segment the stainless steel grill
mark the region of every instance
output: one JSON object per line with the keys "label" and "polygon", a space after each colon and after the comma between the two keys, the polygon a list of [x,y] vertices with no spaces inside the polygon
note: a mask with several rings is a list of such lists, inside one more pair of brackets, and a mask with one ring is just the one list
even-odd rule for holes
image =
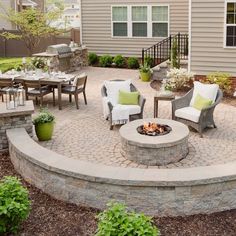
{"label": "stainless steel grill", "polygon": [[46,53],[50,54],[54,54],[58,55],[59,58],[64,58],[71,57],[73,54],[70,47],[68,45],[64,44],[59,44],[55,45],[52,45],[48,46],[47,51],[46,49]]}

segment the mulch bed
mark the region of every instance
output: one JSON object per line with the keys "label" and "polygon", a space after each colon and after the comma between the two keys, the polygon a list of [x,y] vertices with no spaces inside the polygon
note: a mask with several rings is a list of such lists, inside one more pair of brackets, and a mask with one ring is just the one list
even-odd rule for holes
{"label": "mulch bed", "polygon": [[[225,105],[226,104],[236,107],[236,97],[226,97],[224,96],[222,101]],[[154,81],[151,81],[150,85],[152,89],[153,88],[155,90],[159,90],[161,85],[161,82],[156,80],[152,80]],[[176,95],[181,96],[185,94],[187,92],[185,91],[183,92],[176,92]]]}
{"label": "mulch bed", "polygon": [[[92,236],[96,230],[97,224],[96,217],[98,210],[86,207],[77,206],[73,204],[69,204],[55,199],[44,193],[38,189],[24,181],[17,173],[14,169],[7,155],[0,155],[0,178],[7,175],[16,176],[20,178],[29,191],[32,204],[32,209],[29,218],[24,222],[18,235],[23,236]],[[174,235],[179,236],[232,236],[236,235],[236,210],[223,212],[209,215],[199,215],[184,217],[177,217],[173,218],[169,217],[161,218],[155,217],[155,223],[159,228],[162,235],[170,236]]]}

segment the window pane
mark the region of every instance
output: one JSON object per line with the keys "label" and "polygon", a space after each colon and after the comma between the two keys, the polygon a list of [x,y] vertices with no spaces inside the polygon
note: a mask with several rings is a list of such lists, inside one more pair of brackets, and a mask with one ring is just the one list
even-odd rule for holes
{"label": "window pane", "polygon": [[113,36],[127,36],[127,23],[113,23]]}
{"label": "window pane", "polygon": [[234,13],[235,11],[235,4],[233,3],[227,3],[227,13]]}
{"label": "window pane", "polygon": [[140,37],[147,37],[147,23],[133,23],[133,36]]}
{"label": "window pane", "polygon": [[132,21],[147,21],[147,7],[138,6],[136,7],[132,7]]}
{"label": "window pane", "polygon": [[234,46],[234,37],[227,37],[227,40],[226,45],[229,46]]}
{"label": "window pane", "polygon": [[152,36],[155,37],[168,37],[168,23],[153,23]]}
{"label": "window pane", "polygon": [[227,14],[227,24],[234,24],[235,22],[235,14]]}
{"label": "window pane", "polygon": [[227,29],[227,36],[233,36],[234,34],[234,26],[228,26]]}
{"label": "window pane", "polygon": [[168,7],[166,6],[153,6],[152,9],[152,21],[168,21]]}
{"label": "window pane", "polygon": [[115,21],[127,21],[127,7],[113,7],[112,10],[112,20]]}
{"label": "window pane", "polygon": [[236,26],[228,26],[227,29],[227,36],[226,45],[229,46],[236,46]]}

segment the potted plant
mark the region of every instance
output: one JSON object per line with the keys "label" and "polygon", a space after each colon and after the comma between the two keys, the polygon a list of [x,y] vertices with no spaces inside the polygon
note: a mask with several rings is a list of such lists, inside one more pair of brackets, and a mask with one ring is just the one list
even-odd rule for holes
{"label": "potted plant", "polygon": [[139,70],[140,72],[140,76],[142,81],[146,82],[150,81],[152,75],[152,71],[150,67],[147,63],[146,61],[143,65],[141,65]]}
{"label": "potted plant", "polygon": [[47,67],[47,63],[46,63],[45,59],[38,57],[34,57],[31,62],[36,71],[37,76],[38,75],[41,75],[46,68]]}
{"label": "potted plant", "polygon": [[35,119],[34,117],[33,123],[35,126],[35,131],[39,141],[47,141],[51,139],[52,137],[54,126],[54,122],[55,118],[50,112],[46,111],[41,111],[37,117]]}

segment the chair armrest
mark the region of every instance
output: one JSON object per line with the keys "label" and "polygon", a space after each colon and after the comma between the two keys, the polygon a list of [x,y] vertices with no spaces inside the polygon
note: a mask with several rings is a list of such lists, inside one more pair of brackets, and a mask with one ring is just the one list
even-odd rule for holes
{"label": "chair armrest", "polygon": [[139,105],[141,108],[141,114],[143,111],[146,100],[146,98],[144,98],[141,94],[139,97]]}
{"label": "chair armrest", "polygon": [[206,120],[209,114],[213,114],[215,108],[218,103],[215,103],[210,106],[201,110],[199,121],[199,123],[203,121],[206,117]]}
{"label": "chair armrest", "polygon": [[189,106],[192,96],[193,92],[192,90],[188,92],[188,93],[181,97],[171,101],[173,110],[174,111],[181,108]]}

